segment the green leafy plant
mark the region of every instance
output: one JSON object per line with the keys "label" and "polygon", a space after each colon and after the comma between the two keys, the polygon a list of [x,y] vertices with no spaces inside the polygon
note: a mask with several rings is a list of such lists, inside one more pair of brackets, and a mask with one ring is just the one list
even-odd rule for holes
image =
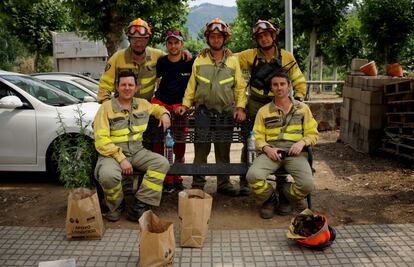
{"label": "green leafy plant", "polygon": [[91,124],[84,120],[85,113],[83,113],[79,106],[74,110],[75,114],[76,124],[79,128],[79,133],[75,134],[67,133],[63,117],[59,112],[57,117],[59,125],[58,136],[59,136],[54,144],[54,152],[52,156],[53,161],[56,163],[60,181],[64,182],[64,187],[70,189],[83,187],[88,188],[94,187],[94,182],[92,178],[94,167],[96,160],[96,152],[91,138],[86,133],[86,128]]}

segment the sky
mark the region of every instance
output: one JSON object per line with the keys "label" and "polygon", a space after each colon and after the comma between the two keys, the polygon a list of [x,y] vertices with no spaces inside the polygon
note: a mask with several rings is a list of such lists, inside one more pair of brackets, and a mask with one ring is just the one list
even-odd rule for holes
{"label": "sky", "polygon": [[192,7],[196,5],[199,5],[203,3],[209,3],[218,5],[229,6],[236,6],[236,0],[190,0],[189,3],[190,7]]}

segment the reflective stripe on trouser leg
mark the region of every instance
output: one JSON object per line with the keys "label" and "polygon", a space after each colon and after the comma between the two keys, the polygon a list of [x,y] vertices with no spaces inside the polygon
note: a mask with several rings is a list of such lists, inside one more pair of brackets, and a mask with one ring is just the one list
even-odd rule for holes
{"label": "reflective stripe on trouser leg", "polygon": [[121,168],[118,162],[112,158],[99,156],[95,170],[95,176],[102,188],[105,196],[105,201],[110,211],[114,211],[120,206],[123,199]]}
{"label": "reflective stripe on trouser leg", "polygon": [[169,167],[169,162],[165,157],[158,154],[145,149],[142,149],[132,156],[132,163],[134,167],[142,171],[146,172],[144,176],[140,187],[137,192],[135,196],[141,201],[149,205],[156,206],[160,204],[162,194],[163,182],[168,171]]}
{"label": "reflective stripe on trouser leg", "polygon": [[308,161],[306,152],[302,152],[300,155],[292,157],[287,157],[285,160],[285,164],[284,166],[287,172],[293,176],[294,182],[292,183],[287,183],[283,185],[283,191],[286,197],[291,201],[297,201],[302,199],[306,197],[314,188],[314,182],[311,168]]}
{"label": "reflective stripe on trouser leg", "polygon": [[249,186],[255,194],[259,201],[263,202],[267,200],[271,195],[274,190],[273,186],[266,181],[267,177],[280,167],[281,163],[272,160],[268,158],[266,154],[260,154],[254,161],[252,165],[249,169],[246,175],[247,180],[249,184]]}

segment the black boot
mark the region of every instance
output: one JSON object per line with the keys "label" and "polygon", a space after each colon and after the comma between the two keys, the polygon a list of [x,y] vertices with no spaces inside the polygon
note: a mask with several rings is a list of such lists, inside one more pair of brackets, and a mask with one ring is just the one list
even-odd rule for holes
{"label": "black boot", "polygon": [[137,222],[144,212],[148,210],[149,209],[148,205],[135,198],[135,200],[134,205],[133,205],[126,210],[127,219],[130,221]]}
{"label": "black boot", "polygon": [[279,192],[279,205],[277,206],[276,213],[283,216],[290,214],[292,211],[292,207],[289,201],[286,197],[282,190],[280,191]]}
{"label": "black boot", "polygon": [[273,192],[269,198],[262,204],[260,211],[260,216],[264,219],[271,219],[274,215],[274,210],[277,205],[278,201],[275,192]]}

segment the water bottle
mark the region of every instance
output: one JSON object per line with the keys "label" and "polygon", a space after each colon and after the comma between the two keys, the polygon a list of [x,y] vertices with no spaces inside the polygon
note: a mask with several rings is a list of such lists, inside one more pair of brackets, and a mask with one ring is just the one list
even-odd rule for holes
{"label": "water bottle", "polygon": [[171,166],[173,163],[173,152],[174,140],[171,134],[171,133],[170,129],[167,129],[166,136],[165,135],[164,150],[164,156],[166,157],[170,164]]}
{"label": "water bottle", "polygon": [[254,135],[253,131],[250,131],[250,134],[247,140],[247,144],[248,156],[247,161],[248,159],[248,163],[250,166],[253,162],[256,156],[255,138]]}

